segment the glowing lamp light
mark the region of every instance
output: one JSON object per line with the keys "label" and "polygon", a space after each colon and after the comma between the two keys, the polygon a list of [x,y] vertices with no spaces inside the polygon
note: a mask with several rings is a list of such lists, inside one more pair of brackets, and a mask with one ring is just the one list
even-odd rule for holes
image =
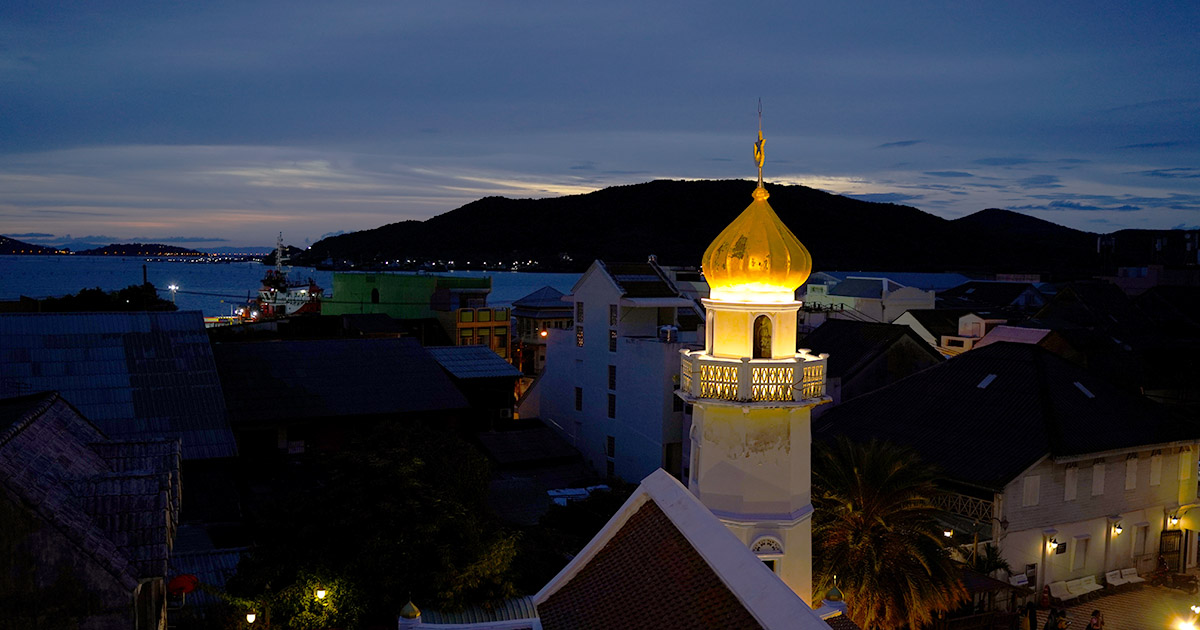
{"label": "glowing lamp light", "polygon": [[1195,614],[1196,614],[1200,615],[1200,605],[1191,605],[1190,610]]}
{"label": "glowing lamp light", "polygon": [[1113,529],[1115,535],[1119,535],[1123,532],[1123,528],[1122,524],[1118,522],[1118,523],[1114,524]]}
{"label": "glowing lamp light", "polygon": [[321,600],[325,598],[328,592],[323,588],[318,588],[315,593],[317,600]]}
{"label": "glowing lamp light", "polygon": [[1051,538],[1048,543],[1048,545],[1049,549],[1053,551],[1054,550],[1059,546],[1059,544],[1055,538]]}
{"label": "glowing lamp light", "polygon": [[172,291],[176,291],[179,289],[178,285],[172,284],[168,286],[168,289]]}
{"label": "glowing lamp light", "polygon": [[540,331],[539,335],[544,338],[548,336],[548,330],[544,329]]}
{"label": "glowing lamp light", "polygon": [[1183,619],[1178,619],[1175,624],[1175,630],[1197,630],[1196,623],[1192,621]]}
{"label": "glowing lamp light", "polygon": [[255,621],[257,617],[255,613],[251,612],[246,614],[246,620],[248,624],[253,624]]}
{"label": "glowing lamp light", "polygon": [[943,532],[943,536],[947,538],[951,538],[953,535],[953,530],[951,529],[945,529]]}
{"label": "glowing lamp light", "polygon": [[1169,525],[1173,527],[1179,524],[1180,519],[1177,515],[1173,515],[1169,517]]}

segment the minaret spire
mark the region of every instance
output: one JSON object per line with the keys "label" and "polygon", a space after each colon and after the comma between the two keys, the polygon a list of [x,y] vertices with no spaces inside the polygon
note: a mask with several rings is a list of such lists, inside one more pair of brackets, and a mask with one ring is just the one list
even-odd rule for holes
{"label": "minaret spire", "polygon": [[758,140],[755,144],[754,152],[755,160],[758,170],[758,188],[763,188],[763,184],[762,169],[765,161],[764,148],[765,141],[762,131],[762,111],[761,98],[759,98],[758,105]]}

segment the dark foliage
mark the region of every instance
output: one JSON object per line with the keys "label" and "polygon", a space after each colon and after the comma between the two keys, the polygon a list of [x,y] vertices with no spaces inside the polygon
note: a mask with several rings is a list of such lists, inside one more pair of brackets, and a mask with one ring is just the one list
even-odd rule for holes
{"label": "dark foliage", "polygon": [[485,502],[489,472],[486,460],[472,447],[451,434],[425,427],[385,425],[368,432],[338,453],[312,454],[299,465],[257,485],[252,517],[257,527],[257,548],[240,564],[237,576],[229,582],[229,594],[245,601],[275,602],[274,619],[301,614],[295,603],[284,606],[278,599],[297,583],[337,584],[350,614],[326,620],[340,626],[394,622],[396,614],[409,598],[431,608],[446,610],[498,601],[515,595],[509,570],[519,537],[498,527],[489,517]]}
{"label": "dark foliage", "polygon": [[133,285],[117,291],[106,292],[99,288],[81,290],[78,294],[55,298],[47,298],[39,301],[39,312],[116,312],[139,311],[177,311],[176,305],[169,300],[159,298],[156,288],[151,282],[140,285]]}

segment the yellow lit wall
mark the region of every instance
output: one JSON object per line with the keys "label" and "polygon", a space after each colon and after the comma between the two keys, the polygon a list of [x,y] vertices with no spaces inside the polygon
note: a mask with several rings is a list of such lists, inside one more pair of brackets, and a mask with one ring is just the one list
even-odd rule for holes
{"label": "yellow lit wall", "polygon": [[754,322],[759,315],[766,315],[772,320],[772,358],[793,358],[796,354],[796,331],[797,313],[800,307],[799,301],[788,304],[752,304],[719,302],[711,300],[704,300],[708,312],[706,331],[707,336],[706,353],[721,358],[753,357]]}

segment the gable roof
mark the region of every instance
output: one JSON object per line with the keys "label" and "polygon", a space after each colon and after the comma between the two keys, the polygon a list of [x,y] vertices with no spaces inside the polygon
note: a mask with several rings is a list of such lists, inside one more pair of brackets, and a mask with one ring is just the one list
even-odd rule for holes
{"label": "gable roof", "polygon": [[985,335],[974,347],[976,349],[1000,342],[1007,342],[1031,344],[1038,344],[1053,332],[1047,329],[1002,325],[998,325]]}
{"label": "gable roof", "polygon": [[967,276],[956,273],[893,272],[889,271],[864,271],[850,272],[834,271],[832,272],[818,272],[813,276],[822,276],[835,281],[843,281],[850,277],[871,278],[885,278],[905,287],[916,288],[922,290],[940,290],[954,287],[971,280]]}
{"label": "gable roof", "polygon": [[563,300],[563,293],[550,286],[545,286],[511,303],[513,316],[533,318],[571,317],[571,305]]}
{"label": "gable roof", "polygon": [[534,597],[542,625],[547,630],[628,627],[631,623],[654,628],[804,628],[829,630],[824,621],[777,577],[703,505],[675,479],[660,469],[650,475],[586,547]]}
{"label": "gable roof", "polygon": [[949,289],[938,292],[937,298],[940,302],[948,307],[957,307],[1000,308],[1012,305],[1027,291],[1038,291],[1032,283],[1019,282],[970,281]]}
{"label": "gable roof", "polygon": [[905,312],[915,320],[940,343],[942,336],[957,336],[959,320],[962,316],[974,313],[973,309],[911,309]]}
{"label": "gable roof", "polygon": [[948,479],[997,491],[1040,459],[1073,457],[1200,438],[1200,427],[1141,397],[1120,391],[1105,381],[1035,345],[1001,342],[977,349],[831,409],[814,422],[814,438],[843,434],[858,442],[876,439],[912,446],[926,461],[937,465]]}
{"label": "gable roof", "polygon": [[854,375],[876,357],[885,352],[894,344],[906,337],[911,339],[922,349],[937,360],[943,360],[942,356],[938,353],[907,326],[836,319],[828,319],[801,342],[814,353],[825,353],[829,355],[827,362],[827,372],[830,377],[848,378]]}
{"label": "gable roof", "polygon": [[245,423],[283,420],[424,412],[467,408],[467,401],[434,359],[416,340],[409,338],[381,338],[229,343],[214,344],[213,348],[231,421]]}
{"label": "gable roof", "polygon": [[140,579],[165,576],[167,561],[179,515],[179,486],[180,448],[178,440],[147,440],[130,444],[109,440],[56,393],[52,392],[0,401],[0,409],[9,422],[0,434],[0,491],[13,496],[93,560],[125,588],[132,590]]}
{"label": "gable roof", "polygon": [[235,456],[236,443],[227,422],[219,379],[200,312],[69,313],[0,314],[0,396],[36,391],[59,391],[108,436],[118,438],[179,437],[186,459]]}
{"label": "gable roof", "polygon": [[484,345],[469,345],[467,346],[445,346],[425,347],[426,351],[453,377],[457,379],[496,378],[519,378],[523,373]]}

